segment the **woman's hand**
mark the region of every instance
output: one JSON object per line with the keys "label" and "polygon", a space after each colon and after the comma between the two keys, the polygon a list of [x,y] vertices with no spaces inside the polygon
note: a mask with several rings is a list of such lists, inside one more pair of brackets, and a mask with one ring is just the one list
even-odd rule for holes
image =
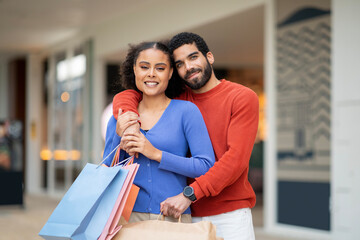
{"label": "woman's hand", "polygon": [[124,142],[122,149],[124,150],[131,155],[132,155],[137,152],[142,154],[150,159],[160,162],[161,160],[162,155],[162,151],[161,151],[153,146],[144,135],[140,132],[141,133],[125,133],[122,138]]}

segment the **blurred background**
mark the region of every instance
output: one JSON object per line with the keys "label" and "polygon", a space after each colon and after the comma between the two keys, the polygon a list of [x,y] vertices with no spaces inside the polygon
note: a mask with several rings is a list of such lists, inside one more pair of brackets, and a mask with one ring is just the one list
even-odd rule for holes
{"label": "blurred background", "polygon": [[[165,40],[182,31],[196,32],[205,39],[215,58],[214,68],[216,76],[248,86],[259,95],[260,115],[259,129],[250,162],[249,178],[257,195],[257,205],[253,210],[257,239],[360,239],[360,230],[357,219],[360,214],[360,178],[360,139],[360,94],[360,62],[357,58],[360,54],[360,0],[201,0],[193,1],[137,0],[75,0],[71,1],[47,0],[0,0],[0,233],[0,239],[38,239],[37,234],[61,198],[87,162],[96,163],[101,162],[104,143],[104,129],[111,112],[112,97],[122,89],[117,84],[119,67],[124,58],[129,44],[150,40]],[[24,230],[22,235],[16,230],[19,226]]]}

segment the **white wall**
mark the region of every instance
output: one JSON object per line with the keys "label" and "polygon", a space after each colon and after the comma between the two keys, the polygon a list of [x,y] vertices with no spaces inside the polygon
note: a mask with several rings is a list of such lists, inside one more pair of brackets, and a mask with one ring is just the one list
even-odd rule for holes
{"label": "white wall", "polygon": [[266,134],[267,138],[265,142],[264,157],[264,230],[268,232],[273,231],[276,221],[277,206],[276,201],[276,195],[277,189],[276,180],[277,170],[276,141],[277,137],[276,124],[276,80],[275,76],[276,64],[275,37],[276,39],[276,25],[275,0],[267,0],[265,6],[265,39],[264,44],[265,54],[264,73],[265,93],[267,98],[266,111],[267,132]]}
{"label": "white wall", "polygon": [[360,233],[359,223],[360,209],[360,136],[360,61],[360,28],[356,26],[360,23],[360,1],[356,0],[332,0],[333,18],[332,22],[333,26],[333,75],[332,98],[332,118],[333,122],[332,129],[332,198],[333,203],[332,208],[332,227],[334,235],[334,239],[359,239]]}
{"label": "white wall", "polygon": [[41,170],[40,150],[41,146],[41,138],[42,122],[46,119],[41,119],[42,93],[41,59],[39,55],[33,54],[27,55],[26,78],[26,126],[27,131],[26,136],[26,167],[25,181],[26,183],[26,191],[30,193],[35,193],[40,192]]}

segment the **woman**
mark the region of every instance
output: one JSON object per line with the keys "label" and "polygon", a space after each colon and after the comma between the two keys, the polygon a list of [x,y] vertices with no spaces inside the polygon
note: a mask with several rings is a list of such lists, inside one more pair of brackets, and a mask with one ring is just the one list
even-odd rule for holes
{"label": "woman", "polygon": [[[130,220],[132,222],[153,219],[160,213],[160,203],[169,197],[179,194],[187,184],[187,177],[194,178],[204,174],[214,163],[215,159],[210,139],[202,115],[196,106],[190,102],[169,99],[178,95],[184,89],[181,80],[172,78],[173,66],[170,53],[166,45],[158,42],[146,42],[130,48],[126,59],[122,66],[121,82],[125,89],[134,89],[143,93],[143,98],[138,107],[141,125],[140,133],[121,136],[126,143],[123,148],[132,153],[137,152],[139,156],[133,161],[140,164],[134,182],[140,189]],[[120,143],[121,138],[116,131],[117,120],[112,116],[109,121],[107,129],[104,158]],[[182,222],[191,222],[190,209],[186,209],[182,217]],[[120,154],[120,160],[125,159],[130,155],[121,149]],[[110,166],[112,155],[103,164]],[[192,157],[186,157],[190,150]],[[167,218],[167,220],[174,221],[174,219]]]}

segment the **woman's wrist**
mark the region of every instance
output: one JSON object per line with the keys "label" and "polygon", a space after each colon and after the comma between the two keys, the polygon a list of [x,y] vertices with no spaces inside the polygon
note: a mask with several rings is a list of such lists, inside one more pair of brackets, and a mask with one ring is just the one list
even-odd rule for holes
{"label": "woman's wrist", "polygon": [[155,148],[155,150],[152,157],[151,158],[151,159],[156,161],[159,162],[161,161],[162,157],[162,151],[159,151],[161,150]]}

